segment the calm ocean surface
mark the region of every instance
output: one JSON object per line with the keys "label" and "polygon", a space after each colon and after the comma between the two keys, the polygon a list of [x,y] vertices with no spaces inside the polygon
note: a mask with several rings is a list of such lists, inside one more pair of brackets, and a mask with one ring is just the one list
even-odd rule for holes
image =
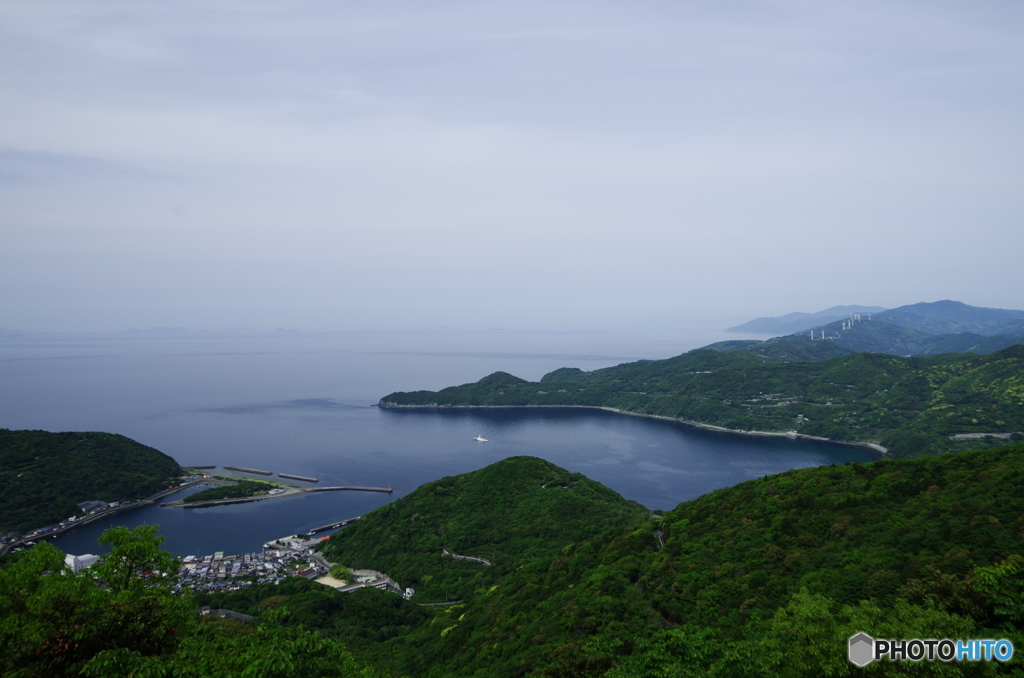
{"label": "calm ocean surface", "polygon": [[[802,441],[752,438],[694,430],[677,424],[585,409],[522,409],[435,411],[393,411],[371,407],[383,396],[398,390],[436,389],[476,380],[499,369],[532,380],[562,365],[588,370],[642,358],[659,359],[738,335],[691,330],[671,332],[594,332],[560,333],[480,332],[207,335],[195,334],[0,338],[0,428],[117,432],[167,453],[183,464],[236,465],[320,478],[320,485],[394,486],[394,494],[333,492],[204,509],[142,508],[78,530],[53,541],[67,553],[99,552],[95,539],[110,524],[160,523],[167,550],[179,555],[253,551],[271,539],[365,513],[434,479],[473,470],[512,455],[534,455],[588,476],[649,507],[667,509],[714,489],[789,469],[869,459],[855,448]],[[472,440],[478,433],[491,441],[483,444]]]}

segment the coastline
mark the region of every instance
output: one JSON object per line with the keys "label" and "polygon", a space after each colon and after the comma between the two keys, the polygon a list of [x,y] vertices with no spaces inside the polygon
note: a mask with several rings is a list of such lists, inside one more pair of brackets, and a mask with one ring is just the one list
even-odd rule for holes
{"label": "coastline", "polygon": [[102,511],[85,517],[73,523],[49,532],[28,537],[24,536],[0,547],[0,556],[4,555],[18,546],[23,546],[29,542],[37,542],[41,540],[60,536],[66,533],[117,514],[152,505],[158,499],[206,482],[200,479],[189,483],[162,490],[141,500]]}
{"label": "coastline", "polygon": [[437,404],[423,405],[400,405],[381,401],[373,406],[385,409],[540,409],[565,408],[593,409],[631,416],[669,421],[708,431],[757,437],[778,437],[792,439],[801,439],[864,448],[873,459],[878,460],[884,458],[888,451],[885,447],[875,443],[856,441],[842,441],[792,432],[772,432],[739,430],[702,423],[682,418],[634,412],[618,408],[603,406],[571,405],[441,405]]}

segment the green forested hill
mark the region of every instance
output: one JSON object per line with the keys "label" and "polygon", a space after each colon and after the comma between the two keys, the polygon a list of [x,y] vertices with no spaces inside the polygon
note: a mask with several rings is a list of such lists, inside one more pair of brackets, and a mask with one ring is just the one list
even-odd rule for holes
{"label": "green forested hill", "polygon": [[[386,572],[404,586],[416,588],[419,602],[433,602],[472,596],[475,591],[489,586],[499,577],[527,561],[556,552],[574,541],[589,538],[603,531],[633,524],[649,513],[643,506],[580,474],[567,471],[536,457],[512,457],[474,472],[441,479],[421,487],[398,500],[376,510],[332,537],[324,550],[324,557],[352,568],[368,568]],[[459,555],[485,559],[493,565],[442,556],[442,548]]]}
{"label": "green forested hill", "polygon": [[[881,638],[1008,637],[1021,648],[1024,593],[1024,445],[907,461],[885,461],[792,471],[719,490],[679,506],[660,521],[581,542],[517,570],[494,589],[403,642],[417,649],[403,658],[410,674],[435,676],[604,675],[611,677],[674,676],[855,675],[859,670],[846,662],[846,639],[860,630]],[[988,675],[989,666],[948,666],[920,664],[915,675]],[[902,671],[876,664],[875,675],[903,675]]]}
{"label": "green forested hill", "polygon": [[143,498],[165,486],[165,481],[181,475],[181,468],[171,457],[121,435],[93,432],[75,432],[13,431],[0,428],[0,519],[0,529],[27,529],[43,526],[80,513],[77,503],[94,499],[109,502]]}
{"label": "green forested hill", "polygon": [[[681,504],[665,516],[637,516],[590,537],[509,561],[489,586],[471,591],[460,604],[436,609],[371,589],[348,595],[299,578],[215,596],[172,597],[168,580],[157,573],[174,571],[173,556],[157,552],[156,526],[110,530],[102,539],[113,548],[95,569],[75,575],[63,570],[63,555],[44,542],[0,569],[0,673],[23,676],[377,676],[510,678],[522,676],[627,678],[672,677],[965,676],[1021,675],[1021,656],[1004,665],[988,662],[875,664],[860,670],[846,661],[847,638],[861,631],[878,638],[1005,638],[1024,648],[1024,444],[994,450],[797,470],[746,482]],[[527,457],[419,488],[443,499],[421,497],[423,508],[454,507],[445,530],[472,523],[480,506],[490,503],[517,514],[518,542],[547,529],[551,513],[515,481],[576,483],[583,498],[601,503],[607,492],[563,470]],[[196,604],[209,604],[259,615],[256,625],[219,620],[205,625],[194,612]],[[402,533],[415,517],[399,511],[381,514],[374,529],[380,538]],[[585,515],[575,524],[590,532]]]}
{"label": "green forested hill", "polygon": [[927,358],[904,358],[885,354],[857,353],[815,362],[778,362],[747,352],[698,350],[665,360],[630,363],[589,372],[559,369],[535,383],[498,372],[477,382],[433,392],[393,393],[380,400],[380,407],[420,407],[574,405],[607,407],[744,431],[792,432],[837,440],[881,443],[895,459],[958,450],[984,441],[955,442],[948,437],[968,433],[1006,433],[1024,431],[1024,346],[1017,345],[989,355],[948,354]]}
{"label": "green forested hill", "polygon": [[[860,631],[881,638],[1007,638],[1024,648],[1024,444],[994,450],[796,470],[722,489],[682,504],[663,516],[644,515],[539,555],[516,559],[450,607],[428,608],[375,592],[356,599],[307,582],[258,586],[201,600],[289,625],[306,624],[346,643],[358,658],[390,676],[472,676],[480,678],[529,676],[682,677],[907,675],[908,666],[880,663],[864,671],[846,662],[846,639]],[[446,534],[476,520],[475,507],[498,500],[508,511],[524,500],[517,483],[489,486],[496,477],[540,480],[531,469],[539,461],[520,457],[462,476],[467,482],[428,483],[416,503],[421,507],[458,507],[447,515]],[[414,524],[411,505],[375,514],[373,530],[345,544],[347,557],[377,561],[379,540],[418,541],[408,527]],[[1020,658],[1008,665],[919,663],[911,675],[1020,675]],[[533,529],[542,534],[549,517],[522,507],[514,520],[525,536]],[[417,548],[421,568],[439,568],[445,562],[432,547]],[[344,544],[347,527],[330,541]],[[570,476],[555,466],[545,472]],[[443,504],[433,498],[444,487]]]}

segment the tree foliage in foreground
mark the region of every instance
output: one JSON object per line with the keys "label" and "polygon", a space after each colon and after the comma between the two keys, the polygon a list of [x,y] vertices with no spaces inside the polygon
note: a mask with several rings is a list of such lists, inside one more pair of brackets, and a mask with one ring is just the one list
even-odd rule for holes
{"label": "tree foliage in foreground", "polygon": [[100,563],[75,575],[64,566],[64,555],[47,543],[40,543],[0,571],[0,674],[20,678],[50,678],[64,676],[144,676],[151,677],[250,676],[254,678],[284,678],[298,675],[339,676],[375,675],[359,666],[342,644],[308,630],[266,624],[260,628],[202,623],[190,596],[173,596],[169,585],[179,569],[176,558],[158,549],[163,537],[156,536],[156,526],[141,526],[132,531],[119,526],[106,531],[99,541],[110,549]]}

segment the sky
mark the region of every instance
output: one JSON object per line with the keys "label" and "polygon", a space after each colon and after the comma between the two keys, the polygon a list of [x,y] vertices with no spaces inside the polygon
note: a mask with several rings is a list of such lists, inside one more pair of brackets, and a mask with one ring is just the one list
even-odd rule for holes
{"label": "sky", "polygon": [[0,327],[34,331],[113,331],[132,327],[354,329],[615,327],[695,319],[744,319],[851,304],[886,306],[950,299],[981,306],[1024,309],[1019,272],[1024,243],[1024,5],[1016,0],[978,2],[902,1],[466,0],[350,2],[57,0],[0,4]]}

